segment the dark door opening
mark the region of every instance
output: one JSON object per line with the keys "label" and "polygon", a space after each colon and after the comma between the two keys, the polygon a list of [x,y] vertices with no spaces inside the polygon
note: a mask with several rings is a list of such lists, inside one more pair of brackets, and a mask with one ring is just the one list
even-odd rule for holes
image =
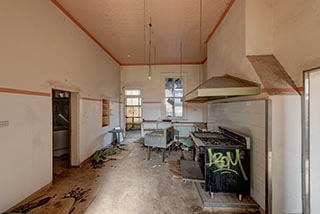
{"label": "dark door opening", "polygon": [[53,180],[58,176],[63,173],[65,169],[69,168],[71,164],[70,161],[71,155],[71,142],[70,144],[71,138],[71,128],[70,121],[71,117],[70,106],[71,93],[66,91],[56,90],[52,90],[52,110],[53,116],[52,114],[53,122]]}

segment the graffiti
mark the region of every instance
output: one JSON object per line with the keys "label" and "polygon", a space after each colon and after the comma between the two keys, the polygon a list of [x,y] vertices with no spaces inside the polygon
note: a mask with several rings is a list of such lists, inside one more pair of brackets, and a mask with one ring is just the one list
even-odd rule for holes
{"label": "graffiti", "polygon": [[240,157],[240,150],[238,149],[235,150],[235,159],[233,162],[230,151],[226,152],[225,156],[223,153],[219,152],[212,152],[212,149],[208,149],[208,153],[209,161],[208,165],[210,168],[213,164],[217,169],[216,169],[212,172],[221,172],[221,174],[229,173],[233,173],[238,174],[240,173],[234,169],[231,168],[231,166],[237,167],[235,166],[238,166],[239,167],[243,177],[246,180],[248,180],[247,176],[243,168]]}

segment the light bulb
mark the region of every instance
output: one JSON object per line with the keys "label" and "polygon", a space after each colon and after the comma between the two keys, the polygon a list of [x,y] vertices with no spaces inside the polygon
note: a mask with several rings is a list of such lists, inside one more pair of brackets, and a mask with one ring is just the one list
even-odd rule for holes
{"label": "light bulb", "polygon": [[148,76],[148,80],[151,80],[151,76]]}

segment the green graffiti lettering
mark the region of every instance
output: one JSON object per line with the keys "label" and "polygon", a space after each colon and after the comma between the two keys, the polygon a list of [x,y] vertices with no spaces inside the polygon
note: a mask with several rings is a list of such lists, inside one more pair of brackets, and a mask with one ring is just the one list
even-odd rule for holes
{"label": "green graffiti lettering", "polygon": [[240,157],[240,150],[238,149],[235,150],[235,159],[233,162],[230,151],[226,152],[226,155],[220,152],[212,152],[212,149],[208,149],[208,153],[209,161],[208,166],[211,167],[212,167],[213,164],[217,169],[216,169],[213,171],[214,173],[219,172],[221,172],[221,174],[232,173],[238,174],[239,173],[235,170],[230,168],[232,164],[232,166],[239,166],[240,169],[243,177],[246,180],[248,180],[248,178],[243,168],[242,163]]}

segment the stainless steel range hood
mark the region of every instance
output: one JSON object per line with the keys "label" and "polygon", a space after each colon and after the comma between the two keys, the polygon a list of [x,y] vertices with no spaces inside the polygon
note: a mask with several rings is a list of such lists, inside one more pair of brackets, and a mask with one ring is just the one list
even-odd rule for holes
{"label": "stainless steel range hood", "polygon": [[213,77],[209,79],[196,88],[194,89],[183,97],[183,102],[205,102],[210,100],[223,99],[229,97],[241,96],[256,95],[260,93],[261,89],[260,84],[245,80],[229,75],[223,75],[225,76]]}

